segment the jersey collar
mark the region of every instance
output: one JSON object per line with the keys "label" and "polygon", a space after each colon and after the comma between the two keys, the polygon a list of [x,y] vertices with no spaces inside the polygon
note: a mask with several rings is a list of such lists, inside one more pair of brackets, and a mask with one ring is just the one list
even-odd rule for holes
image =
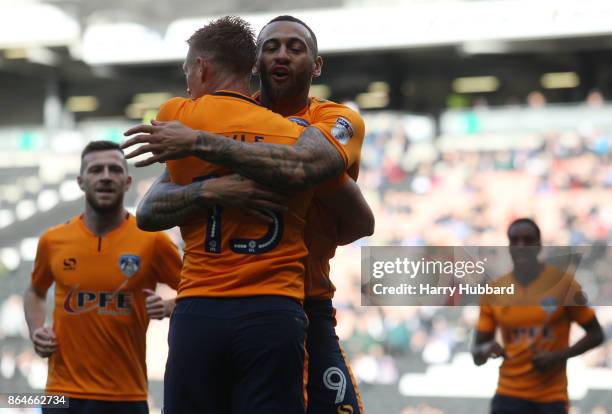
{"label": "jersey collar", "polygon": [[[301,109],[301,110],[296,113],[289,116],[290,117],[300,117],[304,115],[309,111],[311,103],[312,103],[312,98],[308,98],[308,104]],[[250,97],[255,100],[256,100],[258,104],[263,106],[263,105],[260,100],[261,95],[261,91],[257,91]]]}
{"label": "jersey collar", "polygon": [[84,221],[84,214],[80,214],[77,218],[77,221],[80,228],[88,235],[95,238],[101,237],[104,238],[108,237],[118,232],[122,229],[127,226],[127,225],[134,217],[127,211],[124,219],[119,226],[101,236],[94,234],[86,225]]}
{"label": "jersey collar", "polygon": [[220,90],[215,92],[211,95],[216,96],[222,96],[231,97],[244,100],[251,103],[256,105],[261,106],[261,103],[251,97],[234,91]]}

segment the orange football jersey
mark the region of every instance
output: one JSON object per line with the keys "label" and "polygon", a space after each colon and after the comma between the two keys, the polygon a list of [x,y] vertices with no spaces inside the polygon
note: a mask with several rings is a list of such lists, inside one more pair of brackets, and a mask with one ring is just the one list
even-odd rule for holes
{"label": "orange football jersey", "polygon": [[[307,217],[307,224],[304,237],[309,251],[306,261],[305,294],[307,298],[316,299],[331,299],[334,294],[335,288],[329,277],[330,268],[329,261],[334,257],[337,246],[337,239],[335,218],[318,199],[342,184],[349,177],[345,175],[329,180],[318,187],[315,192]],[[332,142],[342,155],[346,166],[346,173],[354,180],[358,179],[360,156],[365,130],[364,122],[360,115],[346,106],[329,101],[311,98],[308,106],[298,113],[287,119],[294,120],[302,125],[309,125],[317,128]]]}
{"label": "orange football jersey", "polygon": [[179,281],[181,260],[177,249],[164,233],[148,233],[138,229],[134,217],[127,214],[125,221],[117,228],[102,237],[95,236],[85,225],[82,216],[74,217],[66,223],[47,230],[39,240],[32,280],[33,288],[41,294],[46,293],[50,286],[55,283],[53,329],[57,337],[59,350],[50,356],[46,392],[77,398],[116,401],[143,401],[147,399],[146,332],[148,325],[143,289],[154,289],[159,281],[177,289]]}
{"label": "orange football jersey", "polygon": [[[206,296],[217,297],[236,297],[266,295],[280,295],[302,300],[304,296],[304,269],[303,260],[307,253],[303,238],[306,213],[313,191],[305,191],[290,198],[287,212],[267,212],[274,219],[271,225],[244,214],[243,210],[217,206],[209,209],[208,215],[181,226],[182,236],[185,242],[185,255],[178,297]],[[300,126],[265,108],[249,97],[231,92],[221,91],[195,100],[175,98],[162,105],[158,114],[159,121],[178,120],[195,130],[205,130],[250,144],[267,143],[293,145],[303,130]],[[209,178],[229,174],[229,170],[204,161],[195,157],[166,162],[172,181],[182,185]]]}
{"label": "orange football jersey", "polygon": [[580,292],[580,287],[571,275],[565,275],[552,266],[546,265],[544,271],[534,280],[526,286],[521,285],[512,274],[505,275],[494,282],[493,286],[515,286],[514,299],[510,300],[509,295],[500,298],[494,297],[483,297],[477,329],[483,332],[494,332],[498,326],[501,330],[506,356],[501,366],[497,391],[498,394],[539,402],[568,401],[566,367],[542,373],[533,368],[532,359],[540,351],[552,351],[564,349],[569,346],[569,333],[572,320],[582,325],[594,317],[594,311],[586,306],[563,306],[563,304],[570,303],[576,292]]}

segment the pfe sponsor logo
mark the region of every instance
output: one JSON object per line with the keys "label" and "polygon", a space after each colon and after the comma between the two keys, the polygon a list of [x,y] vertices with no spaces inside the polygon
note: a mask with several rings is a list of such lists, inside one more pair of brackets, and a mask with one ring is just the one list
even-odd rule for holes
{"label": "pfe sponsor logo", "polygon": [[96,310],[98,314],[125,315],[131,314],[132,308],[132,293],[124,291],[107,292],[105,291],[79,291],[77,286],[68,293],[64,301],[64,310],[70,314],[81,314]]}

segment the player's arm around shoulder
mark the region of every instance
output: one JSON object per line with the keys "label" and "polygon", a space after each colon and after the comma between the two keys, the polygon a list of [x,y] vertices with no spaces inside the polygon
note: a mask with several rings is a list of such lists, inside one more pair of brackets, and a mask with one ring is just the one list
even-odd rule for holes
{"label": "player's arm around shoulder", "polygon": [[157,178],[148,190],[138,205],[136,215],[137,224],[140,229],[146,231],[156,231],[165,230],[180,225],[205,212],[205,208],[203,186],[203,182],[196,182],[186,185],[179,185],[171,181],[169,170],[165,169],[163,173]]}
{"label": "player's arm around shoulder", "polygon": [[160,231],[184,224],[206,213],[207,209],[215,205],[234,207],[244,209],[245,213],[267,222],[271,219],[265,214],[261,213],[260,209],[270,209],[281,212],[287,210],[286,197],[262,186],[237,174],[233,174],[202,181],[198,181],[185,185],[180,185],[172,182],[167,168],[156,180],[147,192],[137,207],[136,219],[139,228],[145,231]]}
{"label": "player's arm around shoulder", "polygon": [[136,163],[137,167],[147,166],[153,163],[193,156],[209,162],[224,166],[263,185],[273,188],[299,190],[314,186],[329,178],[337,176],[348,166],[346,155],[339,146],[335,145],[317,128],[309,127],[304,130],[294,145],[285,145],[269,143],[247,144],[205,131],[195,131],[176,121],[171,122],[156,122],[152,125],[141,125],[126,131],[125,136],[140,134],[129,139],[122,145],[123,150],[138,144],[145,144],[125,156],[129,159],[145,153],[153,153],[151,157]]}
{"label": "player's arm around shoulder", "polygon": [[[365,128],[363,120],[360,115],[346,106],[327,101],[317,105],[312,117],[312,125],[304,129],[293,146],[264,143],[249,146],[236,142],[229,141],[226,148],[220,147],[216,149],[220,157],[208,161],[226,165],[243,175],[271,188],[298,190],[314,187],[329,179],[339,176],[359,159]],[[199,144],[204,153],[213,150],[206,134],[201,134]]]}
{"label": "player's arm around shoulder", "polygon": [[317,197],[328,210],[333,213],[337,224],[338,245],[345,245],[353,242],[363,237],[369,236],[373,234],[375,225],[375,218],[372,211],[355,181],[345,173],[340,178],[333,180],[332,186],[324,185],[316,193]]}
{"label": "player's arm around shoulder", "polygon": [[345,155],[318,129],[314,127],[307,127],[301,134],[294,145],[285,145],[270,143],[259,143],[251,145],[237,141],[225,139],[207,132],[199,131],[194,155],[207,161],[227,167],[242,175],[270,188],[297,191],[312,187],[330,178],[339,176],[347,166]]}

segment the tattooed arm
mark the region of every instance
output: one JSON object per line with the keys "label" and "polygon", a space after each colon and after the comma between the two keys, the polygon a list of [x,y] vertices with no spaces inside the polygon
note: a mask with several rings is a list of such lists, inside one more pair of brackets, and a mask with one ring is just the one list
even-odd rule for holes
{"label": "tattooed arm", "polygon": [[162,175],[155,181],[138,205],[136,217],[139,228],[146,231],[158,231],[168,229],[185,223],[206,213],[208,208],[214,205],[219,205],[242,208],[248,214],[267,222],[271,220],[269,216],[262,213],[260,209],[271,209],[277,211],[286,211],[285,198],[260,186],[256,183],[237,174],[230,175],[184,185],[179,185],[171,182],[169,173],[166,169]]}
{"label": "tattooed arm", "polygon": [[322,182],[326,179],[339,175],[345,169],[344,160],[340,154],[318,129],[309,126],[302,134],[294,146],[271,144],[247,145],[241,142],[225,139],[220,139],[213,134],[205,132],[198,132],[194,155],[214,163],[226,166],[262,184],[276,188],[288,188],[296,190],[313,186]]}
{"label": "tattooed arm", "polygon": [[320,183],[326,179],[339,175],[345,168],[345,161],[339,152],[317,128],[311,127],[305,129],[294,146],[263,143],[251,145],[236,141],[211,133],[193,130],[176,121],[168,122],[155,122],[151,125],[141,125],[127,131],[125,135],[141,134],[126,141],[121,148],[126,148],[142,142],[146,144],[125,156],[131,158],[151,151],[154,155],[135,164],[139,167],[168,160],[182,158],[193,155],[210,162],[227,167],[246,177],[250,178],[263,185],[278,189],[300,190]]}
{"label": "tattooed arm", "polygon": [[203,192],[204,182],[197,182],[184,186],[179,185],[171,182],[169,173],[166,169],[161,176],[157,178],[138,205],[136,215],[137,223],[139,228],[146,231],[158,231],[168,229],[182,224],[206,212],[206,206],[203,199]]}

